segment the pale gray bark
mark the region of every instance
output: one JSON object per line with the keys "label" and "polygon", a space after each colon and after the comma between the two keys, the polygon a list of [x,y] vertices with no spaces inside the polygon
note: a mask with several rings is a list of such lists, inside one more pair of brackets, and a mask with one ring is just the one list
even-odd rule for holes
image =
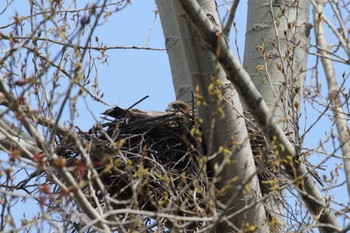
{"label": "pale gray bark", "polygon": [[[211,162],[217,178],[220,175],[222,182],[219,183],[218,188],[225,186],[233,177],[240,177],[239,182],[232,183],[230,189],[220,200],[225,206],[225,214],[229,214],[239,210],[245,206],[254,203],[260,196],[260,191],[254,161],[249,142],[244,120],[241,116],[242,112],[242,107],[237,93],[230,82],[226,79],[226,74],[217,62],[214,55],[207,49],[201,38],[188,20],[185,14],[176,1],[162,0],[157,1],[163,28],[165,33],[166,46],[168,50],[170,63],[173,71],[177,71],[183,68],[189,72],[184,78],[183,83],[191,82],[193,91],[198,84],[200,94],[206,103],[198,106],[199,115],[204,121],[203,127],[204,137],[208,150],[208,156],[211,156],[217,152],[220,146],[228,146],[232,151],[229,157],[218,153]],[[242,229],[245,223],[252,225],[262,226],[265,220],[265,212],[262,203],[257,204],[229,220],[234,224],[233,229]],[[211,0],[198,1],[219,30],[220,23],[216,9],[215,2]],[[220,87],[225,100],[218,104],[214,96],[208,94],[208,88],[211,83],[211,78],[216,78],[224,84]],[[169,41],[181,42],[175,46],[181,51],[176,51],[176,55],[173,54]],[[225,223],[218,228],[217,232],[231,232],[233,228],[225,228]],[[250,179],[248,186],[250,187],[244,196],[242,192],[243,184]],[[174,81],[174,85],[180,85],[174,89],[179,90],[184,85],[180,82]],[[225,115],[223,119],[218,110],[218,106],[222,108]],[[230,146],[230,141],[233,137],[237,146]],[[182,98],[177,91],[176,93],[177,98]],[[178,59],[183,59],[183,63],[179,64]],[[267,228],[262,227],[261,229],[262,233]],[[172,8],[168,7],[172,4]],[[171,28],[172,32],[168,32]]]}
{"label": "pale gray bark", "polygon": [[255,86],[252,82],[250,76],[239,63],[228,46],[224,38],[220,36],[220,32],[212,23],[196,1],[183,0],[179,0],[180,3],[187,15],[205,42],[208,48],[213,52],[223,68],[225,70],[229,80],[233,83],[240,95],[245,102],[247,107],[252,113],[255,119],[272,145],[283,145],[283,149],[279,146],[273,146],[274,151],[282,158],[291,162],[291,166],[295,168],[295,174],[291,169],[287,171],[291,177],[298,178],[303,177],[302,182],[295,182],[300,194],[311,213],[320,216],[319,221],[327,225],[319,228],[321,232],[335,232],[340,231],[340,227],[335,215],[327,205],[325,199],[309,174],[303,161],[298,161],[297,155],[294,147],[277,123],[268,106]]}
{"label": "pale gray bark", "polygon": [[[334,118],[336,123],[341,148],[344,159],[344,168],[345,172],[348,191],[348,195],[350,195],[350,140],[349,129],[347,121],[347,117],[342,106],[340,95],[340,89],[338,84],[335,70],[332,61],[327,57],[329,56],[326,51],[328,50],[324,32],[324,26],[322,14],[324,7],[324,3],[321,1],[317,2],[313,1],[314,8],[313,9],[313,17],[315,29],[315,34],[317,41],[318,48],[318,52],[321,56],[322,65],[324,69],[328,86],[328,96],[332,102],[331,108],[334,114]],[[344,48],[346,51],[347,47]]]}
{"label": "pale gray bark", "polygon": [[[306,73],[307,51],[309,44],[308,30],[309,22],[309,0],[296,1],[250,0],[248,3],[248,8],[246,40],[245,46],[244,67],[248,72],[254,84],[261,94],[266,103],[276,118],[276,121],[286,133],[294,135],[298,125],[298,117],[302,90]],[[296,143],[300,140],[297,138],[290,137],[290,139]]]}
{"label": "pale gray bark", "polygon": [[[300,111],[301,95],[305,76],[307,57],[307,51],[309,40],[306,30],[309,20],[309,0],[295,1],[249,0],[248,3],[247,26],[243,65],[249,74],[254,84],[259,91],[270,110],[274,116],[277,124],[289,135],[289,139],[295,144],[296,152],[300,148],[298,134],[298,118]],[[282,197],[272,196],[266,201],[268,210],[279,223],[281,228],[283,228],[284,205]]]}
{"label": "pale gray bark", "polygon": [[176,18],[175,12],[173,10],[173,6],[167,1],[157,1],[158,9],[161,19],[162,27],[164,35],[165,40],[165,44],[168,56],[170,61],[170,65],[173,83],[176,99],[184,101],[188,103],[192,100],[192,92],[191,94],[192,87],[191,80],[187,77],[189,77],[189,72],[187,68],[185,61],[183,52],[181,48],[181,40],[179,31],[175,22]]}

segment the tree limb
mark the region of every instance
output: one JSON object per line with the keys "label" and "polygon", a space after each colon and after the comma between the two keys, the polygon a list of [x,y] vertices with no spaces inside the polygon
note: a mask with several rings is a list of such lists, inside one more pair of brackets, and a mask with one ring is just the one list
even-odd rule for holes
{"label": "tree limb", "polygon": [[225,26],[223,30],[223,35],[224,37],[229,38],[229,36],[231,29],[236,13],[236,11],[238,7],[240,0],[234,0],[231,7],[230,13]]}
{"label": "tree limb", "polygon": [[[335,215],[327,205],[326,201],[315,184],[311,176],[307,171],[305,164],[299,160],[296,154],[295,149],[281,129],[277,125],[274,118],[265,102],[262,98],[261,95],[252,82],[249,75],[234,56],[227,43],[221,34],[208,18],[197,2],[194,0],[178,0],[192,23],[202,37],[207,46],[216,57],[226,72],[228,79],[232,82],[264,133],[275,153],[283,159],[289,161],[291,169],[286,171],[299,182],[293,183],[308,194],[306,195],[300,194],[310,211],[315,215],[320,217],[319,222],[330,224],[340,231],[340,227]],[[320,228],[321,232],[333,232],[335,230],[326,227]]]}
{"label": "tree limb", "polygon": [[[332,104],[331,108],[333,112],[336,125],[339,136],[340,145],[342,153],[344,160],[344,167],[346,178],[348,191],[348,195],[350,195],[350,147],[349,128],[347,124],[346,115],[343,108],[341,104],[341,100],[339,91],[340,89],[337,80],[334,66],[328,55],[325,51],[327,48],[324,31],[324,23],[323,25],[324,18],[322,14],[324,6],[322,3],[317,3],[313,0],[312,2],[314,6],[313,11],[315,31],[315,35],[318,43],[318,53],[322,55],[321,60],[325,73],[327,81],[328,87],[328,96],[331,100],[333,104]],[[345,51],[348,49],[346,43],[342,43],[342,37],[339,35],[337,35]]]}

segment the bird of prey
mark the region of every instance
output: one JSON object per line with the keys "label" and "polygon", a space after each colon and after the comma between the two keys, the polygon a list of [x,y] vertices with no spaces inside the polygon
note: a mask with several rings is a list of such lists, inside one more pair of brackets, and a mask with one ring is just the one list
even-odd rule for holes
{"label": "bird of prey", "polygon": [[181,112],[185,114],[188,114],[192,110],[190,106],[188,104],[181,100],[174,100],[176,101],[172,101],[168,106],[167,105],[166,112]]}

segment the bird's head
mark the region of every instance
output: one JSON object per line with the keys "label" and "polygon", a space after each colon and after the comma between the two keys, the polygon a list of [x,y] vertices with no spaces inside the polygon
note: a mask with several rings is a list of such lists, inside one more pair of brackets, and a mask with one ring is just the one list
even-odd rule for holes
{"label": "bird's head", "polygon": [[166,111],[167,112],[178,112],[189,113],[191,111],[191,107],[188,104],[181,100],[176,100],[172,102],[167,106]]}

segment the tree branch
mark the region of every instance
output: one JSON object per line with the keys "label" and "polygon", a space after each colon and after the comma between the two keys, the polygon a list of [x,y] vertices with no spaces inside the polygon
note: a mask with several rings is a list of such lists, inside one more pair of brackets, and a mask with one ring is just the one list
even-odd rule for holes
{"label": "tree branch", "polygon": [[[285,160],[289,161],[291,168],[286,171],[299,182],[293,183],[309,195],[300,194],[310,211],[315,215],[320,217],[319,222],[330,224],[340,231],[340,227],[335,215],[327,205],[325,200],[320,191],[314,183],[310,174],[308,174],[305,164],[298,159],[294,147],[283,132],[277,125],[274,118],[265,102],[262,98],[261,95],[252,82],[249,75],[234,56],[225,39],[208,18],[197,2],[194,0],[178,0],[192,23],[202,37],[208,48],[216,57],[226,72],[228,79],[232,82],[264,133],[275,153]],[[321,232],[334,232],[334,229],[325,228],[320,228]]]}
{"label": "tree branch", "polygon": [[[334,117],[337,128],[341,148],[344,160],[344,167],[346,178],[348,191],[348,195],[350,195],[350,149],[349,128],[347,124],[346,115],[343,108],[341,104],[341,99],[339,95],[339,91],[340,89],[336,77],[335,69],[332,62],[329,57],[326,51],[327,47],[324,31],[324,27],[323,24],[324,18],[322,14],[324,6],[322,3],[317,3],[313,0],[312,2],[314,6],[313,11],[315,31],[315,35],[319,46],[317,52],[322,55],[321,60],[325,73],[327,81],[328,87],[328,95],[332,102],[331,108],[334,114]],[[337,35],[340,41],[343,46],[345,51],[347,51],[346,43],[342,43],[342,37],[339,35]]]}
{"label": "tree branch", "polygon": [[[45,154],[48,162],[64,180],[65,184],[60,182],[56,182],[60,187],[69,193],[73,193],[72,197],[74,198],[80,208],[82,208],[87,215],[92,219],[97,219],[96,227],[103,229],[104,232],[110,232],[109,228],[100,215],[91,204],[84,194],[72,175],[65,166],[60,163],[61,159],[57,154],[53,153],[48,149],[44,139],[40,132],[36,128],[31,121],[33,118],[30,113],[27,114],[23,109],[17,106],[18,101],[7,89],[4,83],[0,80],[0,92],[6,100],[8,104],[6,106],[12,111],[16,112],[21,119],[22,124],[32,137],[31,141],[35,142],[36,148],[35,152],[39,152]],[[7,122],[4,118],[0,122],[0,139],[5,136],[6,140],[0,141],[0,143],[6,146],[7,141],[12,142],[25,152],[25,158],[32,158],[30,151],[24,146],[27,146],[28,142],[21,142],[15,141],[18,137],[14,137],[14,130],[3,124]],[[75,134],[73,136],[67,133],[67,136],[74,140],[81,151],[85,151]],[[62,129],[54,120],[45,122],[50,126]],[[89,157],[85,153],[84,156],[87,160],[87,164],[89,164]],[[8,146],[12,150],[12,144]],[[30,137],[26,135],[22,137]]]}
{"label": "tree branch", "polygon": [[236,11],[238,7],[240,0],[234,0],[234,2],[232,4],[229,16],[225,26],[223,30],[223,36],[227,38],[229,38],[229,36],[231,29],[236,13]]}

